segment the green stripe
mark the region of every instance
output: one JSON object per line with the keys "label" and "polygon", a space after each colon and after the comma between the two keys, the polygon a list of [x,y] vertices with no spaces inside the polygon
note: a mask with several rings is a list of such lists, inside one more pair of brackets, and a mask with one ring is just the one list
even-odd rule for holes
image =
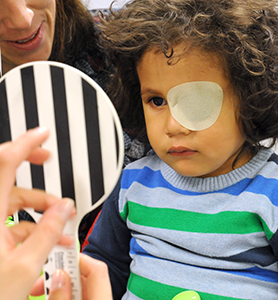
{"label": "green stripe", "polygon": [[265,221],[261,218],[260,217],[262,224],[263,227],[268,240],[270,240],[272,237],[274,233],[270,230]]}
{"label": "green stripe", "polygon": [[122,212],[120,212],[120,214],[123,220],[126,222],[128,213],[128,203],[126,203],[124,207]]}
{"label": "green stripe", "polygon": [[128,218],[132,223],[143,226],[188,232],[210,233],[225,234],[247,234],[264,231],[264,229],[260,217],[256,214],[249,212],[227,211],[214,214],[208,214],[165,208],[157,208],[144,206],[133,202],[128,202],[128,211],[125,207],[125,214],[128,214]]}
{"label": "green stripe", "polygon": [[[146,300],[152,300],[156,299],[163,300],[163,299],[167,300],[171,300],[175,296],[180,293],[187,290],[181,288],[163,284],[140,276],[133,273],[131,273],[128,284],[128,290],[135,295],[140,298]],[[245,300],[240,298],[234,298],[216,295],[196,291],[200,296],[202,300]]]}

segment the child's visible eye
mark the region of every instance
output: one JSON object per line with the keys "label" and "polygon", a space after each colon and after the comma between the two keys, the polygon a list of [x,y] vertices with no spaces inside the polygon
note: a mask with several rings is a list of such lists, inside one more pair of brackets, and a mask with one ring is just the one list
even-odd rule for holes
{"label": "child's visible eye", "polygon": [[151,102],[156,106],[161,106],[166,105],[166,100],[160,97],[153,97],[148,101]]}

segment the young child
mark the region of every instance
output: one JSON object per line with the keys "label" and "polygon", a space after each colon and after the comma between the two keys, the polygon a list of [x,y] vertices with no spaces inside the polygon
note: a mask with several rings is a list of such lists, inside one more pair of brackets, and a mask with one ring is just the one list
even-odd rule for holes
{"label": "young child", "polygon": [[203,300],[254,299],[277,299],[278,295],[278,156],[264,146],[262,140],[271,139],[273,147],[278,135],[278,1],[252,0],[135,0],[103,22],[101,30],[104,45],[116,69],[109,95],[114,100],[125,128],[143,138],[146,131],[155,154],[132,163],[123,171],[120,183],[106,202],[89,239],[89,245],[84,249],[84,253],[108,263],[114,299],[160,299],[170,300],[182,291],[195,290]]}

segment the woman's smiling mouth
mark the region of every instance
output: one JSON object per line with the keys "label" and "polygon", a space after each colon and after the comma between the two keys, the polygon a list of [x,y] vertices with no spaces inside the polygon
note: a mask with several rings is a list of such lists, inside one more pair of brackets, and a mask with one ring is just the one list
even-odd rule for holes
{"label": "woman's smiling mouth", "polygon": [[13,40],[7,40],[6,43],[19,50],[26,51],[32,51],[36,49],[41,45],[43,38],[43,25],[42,23],[35,33],[32,33],[30,36],[22,38],[23,39]]}
{"label": "woman's smiling mouth", "polygon": [[35,38],[39,31],[39,28],[35,34],[34,34],[29,38],[24,39],[15,41],[12,42],[16,43],[23,44],[28,42]]}

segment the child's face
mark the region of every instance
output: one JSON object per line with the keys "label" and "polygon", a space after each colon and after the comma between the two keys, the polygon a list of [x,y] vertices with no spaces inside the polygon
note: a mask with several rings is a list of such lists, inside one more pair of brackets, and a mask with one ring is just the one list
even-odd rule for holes
{"label": "child's face", "polygon": [[[202,177],[213,176],[217,176],[231,171],[233,162],[237,154],[245,139],[241,133],[235,118],[235,105],[237,99],[229,81],[224,75],[224,69],[216,55],[194,50],[181,58],[178,63],[170,65],[167,63],[168,59],[161,52],[149,51],[144,54],[137,68],[139,78],[141,86],[141,92],[148,137],[151,144],[158,156],[180,174],[187,176]],[[184,127],[172,117],[167,101],[167,94],[169,90],[178,85],[198,81],[203,81],[216,83],[223,89],[223,101],[221,110],[218,118],[215,123],[208,128],[198,131],[192,131]],[[247,156],[243,156],[236,165],[237,168],[247,162],[251,158]],[[183,49],[179,46],[175,48],[175,53]]]}

